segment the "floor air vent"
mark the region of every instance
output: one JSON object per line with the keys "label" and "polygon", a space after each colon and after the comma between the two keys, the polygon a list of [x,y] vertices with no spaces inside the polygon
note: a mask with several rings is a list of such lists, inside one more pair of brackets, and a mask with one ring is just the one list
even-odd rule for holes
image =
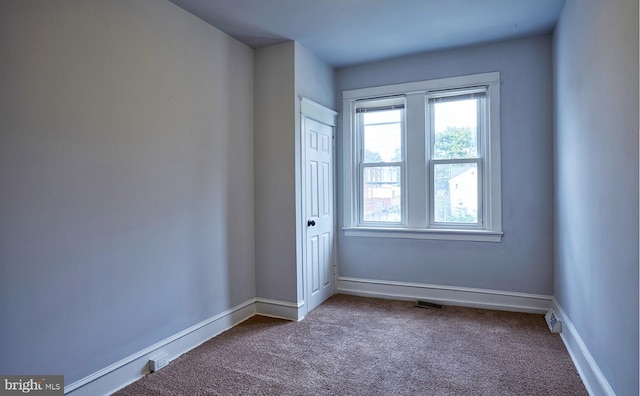
{"label": "floor air vent", "polygon": [[551,332],[556,333],[560,333],[562,330],[562,323],[558,318],[556,314],[553,310],[550,310],[546,313],[545,318],[546,322]]}
{"label": "floor air vent", "polygon": [[444,305],[439,304],[426,301],[418,300],[415,306],[421,308],[435,309],[440,310],[444,309]]}

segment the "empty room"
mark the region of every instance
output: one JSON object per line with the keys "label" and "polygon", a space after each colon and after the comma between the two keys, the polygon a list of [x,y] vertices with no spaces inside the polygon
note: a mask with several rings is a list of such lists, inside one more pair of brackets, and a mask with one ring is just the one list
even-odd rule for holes
{"label": "empty room", "polygon": [[0,0],[0,394],[139,395],[547,395],[639,395],[639,380],[639,5],[634,0]]}

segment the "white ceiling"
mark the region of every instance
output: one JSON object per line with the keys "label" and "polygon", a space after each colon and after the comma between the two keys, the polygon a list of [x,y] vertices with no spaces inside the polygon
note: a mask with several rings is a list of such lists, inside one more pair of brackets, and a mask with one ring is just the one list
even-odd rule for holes
{"label": "white ceiling", "polygon": [[256,48],[289,40],[295,40],[335,68],[421,52],[552,32],[566,0],[170,0],[174,3],[251,47]]}

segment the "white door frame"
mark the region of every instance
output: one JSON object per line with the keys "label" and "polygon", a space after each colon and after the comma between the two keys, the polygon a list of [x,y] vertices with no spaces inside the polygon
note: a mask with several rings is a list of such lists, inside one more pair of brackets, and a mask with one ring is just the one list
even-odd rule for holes
{"label": "white door frame", "polygon": [[[331,196],[333,209],[333,246],[337,247],[336,220],[336,185],[335,181],[336,173],[336,152],[335,148],[336,120],[338,113],[311,100],[301,96],[300,99],[300,128],[299,132],[300,140],[300,163],[299,165],[301,182],[300,189],[300,201],[301,212],[299,218],[298,217],[301,242],[300,242],[302,266],[301,264],[302,276],[302,294],[305,300],[302,311],[304,317],[309,311],[309,299],[307,261],[307,237],[306,200],[307,196],[306,187],[306,129],[305,121],[307,118],[318,122],[333,128],[332,150],[333,180],[333,196]],[[335,271],[337,259],[336,254],[336,249],[334,248],[332,254],[331,261],[334,268],[333,277],[333,286],[335,291],[337,276],[337,271]]]}

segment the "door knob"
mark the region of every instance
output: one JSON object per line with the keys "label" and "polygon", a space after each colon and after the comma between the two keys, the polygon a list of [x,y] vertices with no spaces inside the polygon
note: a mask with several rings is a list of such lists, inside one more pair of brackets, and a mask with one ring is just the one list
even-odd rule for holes
{"label": "door knob", "polygon": [[316,224],[317,223],[313,220],[308,220],[307,225],[310,226],[315,226]]}

